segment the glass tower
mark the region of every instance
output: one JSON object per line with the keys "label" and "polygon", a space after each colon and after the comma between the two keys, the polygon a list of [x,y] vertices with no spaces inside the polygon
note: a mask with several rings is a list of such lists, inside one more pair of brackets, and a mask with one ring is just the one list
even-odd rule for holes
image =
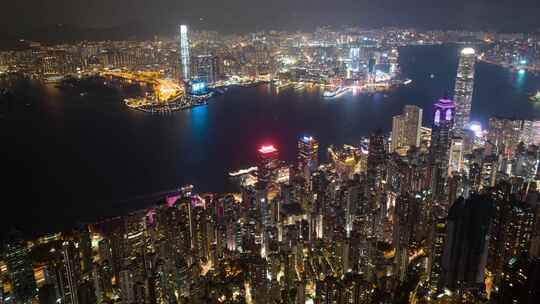
{"label": "glass tower", "polygon": [[181,73],[183,81],[186,82],[190,80],[190,51],[189,40],[188,29],[187,25],[180,25],[180,48],[179,46],[180,54],[180,61]]}
{"label": "glass tower", "polygon": [[475,65],[476,56],[474,48],[465,48],[461,51],[455,84],[454,99],[456,109],[454,127],[458,132],[462,132],[469,122],[470,118],[471,106],[473,93]]}

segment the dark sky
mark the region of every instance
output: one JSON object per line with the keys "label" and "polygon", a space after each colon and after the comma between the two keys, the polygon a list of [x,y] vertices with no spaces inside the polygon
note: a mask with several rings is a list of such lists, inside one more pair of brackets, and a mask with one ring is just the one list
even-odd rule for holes
{"label": "dark sky", "polygon": [[389,25],[437,28],[461,28],[511,30],[534,30],[540,27],[540,0],[299,0],[110,0],[3,0],[0,24],[4,31],[16,32],[26,28],[57,23],[95,27],[103,27],[128,26],[132,24],[143,24],[155,27],[158,32],[180,22],[189,22],[193,23],[201,17],[206,27],[232,31],[249,31],[260,28],[308,28],[318,25],[337,25],[350,24],[368,26],[380,26]]}

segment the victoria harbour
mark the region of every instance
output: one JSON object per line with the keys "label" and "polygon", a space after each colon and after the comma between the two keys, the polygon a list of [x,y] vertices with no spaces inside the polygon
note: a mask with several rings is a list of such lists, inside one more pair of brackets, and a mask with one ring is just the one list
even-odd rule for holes
{"label": "victoria harbour", "polygon": [[[8,219],[4,219],[2,227],[25,221],[33,229],[45,229],[40,219],[45,218],[60,227],[129,209],[132,201],[188,184],[194,184],[198,191],[231,191],[236,189],[228,182],[228,172],[251,166],[256,160],[256,148],[262,144],[272,144],[279,148],[281,156],[286,162],[295,160],[297,137],[307,133],[318,138],[321,146],[319,153],[322,160],[326,160],[326,148],[333,144],[357,144],[362,137],[379,128],[389,132],[393,115],[400,112],[406,103],[424,107],[424,124],[428,125],[434,100],[451,95],[460,47],[454,45],[405,47],[400,50],[401,75],[412,80],[411,84],[383,93],[367,94],[351,92],[334,99],[324,99],[319,90],[310,88],[300,91],[290,88],[277,92],[269,84],[248,88],[233,88],[209,101],[208,105],[196,107],[186,111],[167,114],[150,114],[127,108],[119,97],[113,94],[68,95],[51,85],[19,84],[16,90],[25,97],[26,102],[15,102],[4,110],[0,122],[4,145],[1,154],[8,167],[2,169],[8,181],[5,188],[11,198],[24,197],[26,203],[17,207]],[[540,88],[540,78],[531,74],[521,75],[494,65],[478,63],[471,119],[486,125],[489,116],[540,118],[540,105],[529,102],[527,98]],[[31,216],[23,215],[30,209],[34,211]]]}

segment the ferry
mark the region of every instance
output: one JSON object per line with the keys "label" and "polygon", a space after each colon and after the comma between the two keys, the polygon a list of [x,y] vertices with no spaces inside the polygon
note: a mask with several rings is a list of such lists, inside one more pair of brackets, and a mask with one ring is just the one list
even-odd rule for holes
{"label": "ferry", "polygon": [[529,97],[529,100],[532,102],[540,102],[540,90],[534,95]]}
{"label": "ferry", "polygon": [[61,82],[64,78],[64,76],[48,76],[43,78],[43,82],[47,84],[57,84],[61,83]]}
{"label": "ferry", "polygon": [[278,90],[284,89],[289,87],[293,85],[292,84],[291,82],[278,81],[275,85]]}
{"label": "ferry", "polygon": [[300,91],[304,89],[305,88],[305,84],[302,82],[295,84],[294,87],[295,90]]}
{"label": "ferry", "polygon": [[323,97],[327,98],[331,98],[338,97],[344,94],[349,91],[349,88],[345,87],[337,87],[336,89],[332,90],[325,90],[323,94]]}

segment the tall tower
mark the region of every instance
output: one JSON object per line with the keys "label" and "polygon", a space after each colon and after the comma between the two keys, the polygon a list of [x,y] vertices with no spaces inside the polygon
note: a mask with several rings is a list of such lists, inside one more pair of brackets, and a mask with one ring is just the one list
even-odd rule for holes
{"label": "tall tower", "polygon": [[455,85],[454,96],[454,100],[456,104],[456,111],[454,127],[459,132],[463,131],[466,126],[469,123],[471,108],[474,84],[475,65],[476,57],[475,50],[472,48],[465,48],[461,50]]}
{"label": "tall tower", "polygon": [[11,236],[9,241],[4,248],[4,255],[7,267],[8,273],[12,283],[13,289],[12,291],[17,303],[30,303],[36,294],[36,283],[31,263],[28,256],[28,250],[24,242],[17,232]]}
{"label": "tall tower", "polygon": [[455,108],[453,100],[441,99],[434,105],[434,116],[432,129],[431,148],[431,159],[433,172],[432,177],[432,187],[435,197],[440,200],[446,200],[446,186],[448,178],[449,155],[451,144],[451,130],[454,125],[454,114]]}
{"label": "tall tower", "polygon": [[277,172],[279,165],[278,154],[279,156],[278,150],[272,145],[266,145],[259,148],[258,151],[258,180],[261,182],[267,182],[265,183],[271,182],[274,178]]}
{"label": "tall tower", "polygon": [[392,152],[401,147],[410,147],[414,146],[418,147],[420,143],[420,130],[422,122],[422,118],[423,110],[417,106],[411,105],[406,105],[402,114],[393,117],[392,136],[392,143],[391,150]]}
{"label": "tall tower", "polygon": [[299,139],[298,144],[298,169],[304,176],[309,177],[312,172],[317,168],[318,164],[318,152],[319,144],[317,140],[310,136],[304,136]]}
{"label": "tall tower", "polygon": [[382,177],[386,160],[386,153],[384,145],[384,138],[382,130],[378,130],[370,135],[368,152],[367,165],[367,174],[368,188],[374,189]]}
{"label": "tall tower", "polygon": [[188,29],[187,25],[180,25],[180,43],[179,47],[180,53],[180,61],[181,73],[183,81],[186,82],[190,80],[190,49],[189,40]]}

